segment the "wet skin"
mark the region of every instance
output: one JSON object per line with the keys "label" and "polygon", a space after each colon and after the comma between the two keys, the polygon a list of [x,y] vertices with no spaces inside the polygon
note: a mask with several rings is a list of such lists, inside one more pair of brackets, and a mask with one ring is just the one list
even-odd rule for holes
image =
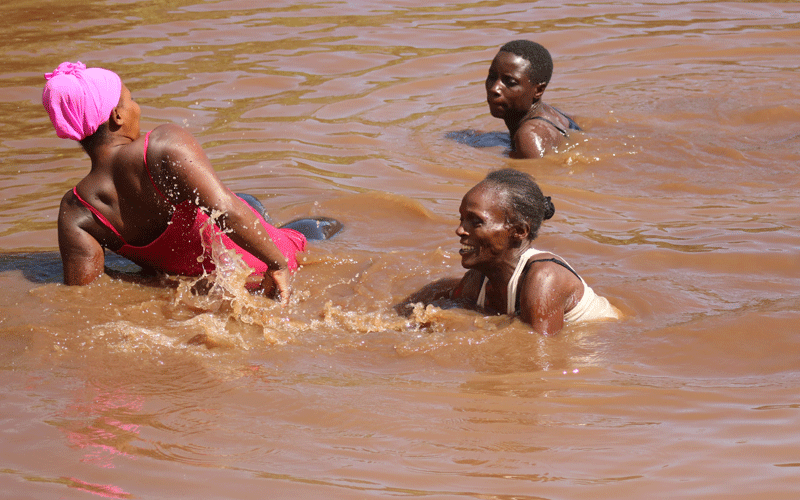
{"label": "wet skin", "polygon": [[541,100],[548,83],[534,83],[529,79],[530,61],[510,52],[500,51],[492,61],[485,83],[488,103],[492,117],[503,119],[508,129],[512,142],[512,149],[510,154],[511,158],[538,158],[544,156],[547,150],[554,148],[563,141],[563,136],[556,128],[544,121],[531,119],[540,116],[566,129],[570,124],[563,116]]}
{"label": "wet skin", "polygon": [[540,99],[545,87],[541,85],[534,85],[529,78],[530,62],[519,56],[510,52],[500,51],[495,57],[490,67],[485,83],[489,108],[493,117],[503,119],[510,130],[516,127],[529,111],[532,105]]}
{"label": "wet skin", "polygon": [[[460,251],[462,266],[468,270],[452,294],[452,298],[463,300],[475,306],[484,277],[488,279],[484,310],[498,314],[505,314],[508,297],[507,286],[522,253],[532,246],[532,240],[527,239],[531,229],[526,222],[508,222],[505,194],[497,189],[481,182],[464,196],[459,210],[461,219],[456,232],[461,245]],[[519,318],[532,326],[533,331],[543,334],[554,334],[563,327],[564,313],[572,309],[580,300],[583,294],[583,286],[580,280],[561,266],[552,262],[542,261],[531,263],[527,274],[521,284]],[[551,257],[546,253],[539,259]]]}
{"label": "wet skin", "polygon": [[[276,296],[284,306],[291,296],[290,277],[287,260],[261,228],[259,220],[245,203],[224,186],[198,142],[190,133],[175,125],[161,125],[152,131],[147,152],[149,171],[144,168],[143,140],[139,128],[140,108],[131,97],[130,91],[123,84],[119,103],[109,117],[106,134],[96,141],[83,143],[92,163],[91,172],[76,185],[83,197],[102,214],[120,232],[122,239],[99,221],[69,190],[62,199],[58,223],[59,246],[64,267],[64,282],[69,285],[82,285],[91,283],[104,272],[104,248],[117,249],[126,241],[135,245],[148,245],[165,229],[171,218],[174,206],[186,200],[191,200],[209,213],[221,212],[218,223],[223,230],[230,230],[229,235],[233,241],[269,266],[260,287],[268,294]],[[152,186],[155,181],[168,200],[164,201]]]}
{"label": "wet skin", "polygon": [[460,223],[456,231],[461,243],[460,253],[462,266],[467,269],[476,269],[485,274],[493,273],[498,268],[511,265],[512,273],[518,257],[521,242],[514,227],[507,222],[506,213],[503,208],[504,196],[495,189],[481,183],[476,186],[465,195],[460,206]]}

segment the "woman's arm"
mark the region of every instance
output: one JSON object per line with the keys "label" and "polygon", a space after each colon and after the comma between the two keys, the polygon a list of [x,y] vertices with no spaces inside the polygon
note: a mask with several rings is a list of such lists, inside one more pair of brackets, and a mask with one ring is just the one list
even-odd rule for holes
{"label": "woman's arm", "polygon": [[401,302],[394,306],[395,311],[400,315],[407,316],[411,313],[413,304],[420,303],[427,305],[438,301],[452,298],[455,289],[462,280],[459,278],[443,278],[426,285],[420,289],[408,296]]}
{"label": "woman's arm", "polygon": [[[515,159],[539,158],[543,157],[546,151],[543,139],[536,131],[533,127],[527,127],[523,126],[512,138],[513,144],[513,148],[509,156]],[[527,123],[522,125],[527,125]]]}
{"label": "woman's arm", "polygon": [[217,222],[223,230],[230,230],[228,236],[238,245],[269,266],[262,282],[263,289],[268,293],[275,291],[282,305],[288,304],[291,292],[289,280],[290,275],[286,258],[279,250],[248,205],[227,188],[218,177],[199,143],[189,132],[175,125],[161,125],[151,133],[147,155],[148,165],[158,165],[159,174],[159,187],[171,202],[177,204],[188,199],[209,214],[220,213]]}
{"label": "woman's arm", "polygon": [[569,271],[561,266],[552,262],[532,262],[524,281],[520,301],[520,320],[530,324],[535,332],[545,335],[551,335],[560,331],[564,325],[564,314],[579,302],[583,294],[583,286],[581,280]]}
{"label": "woman's arm", "polygon": [[544,156],[546,152],[558,146],[564,138],[556,129],[554,126],[542,120],[534,119],[530,119],[522,123],[520,127],[514,135],[512,139],[514,147],[510,157],[515,159],[540,158]]}
{"label": "woman's arm", "polygon": [[59,247],[62,259],[64,283],[68,285],[85,285],[91,283],[104,273],[104,251],[100,243],[81,226],[87,224],[94,223],[91,213],[79,204],[71,189],[63,197],[60,205],[58,221],[58,237]]}
{"label": "woman's arm", "polygon": [[482,284],[483,284],[483,274],[475,270],[468,270],[458,284],[452,291],[451,298],[458,301],[464,308],[475,309]]}

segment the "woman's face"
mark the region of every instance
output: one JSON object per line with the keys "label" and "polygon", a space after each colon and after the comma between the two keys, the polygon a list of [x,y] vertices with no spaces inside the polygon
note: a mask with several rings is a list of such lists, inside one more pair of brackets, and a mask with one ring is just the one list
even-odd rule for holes
{"label": "woman's face", "polygon": [[512,226],[506,221],[505,200],[503,195],[495,189],[481,182],[469,191],[462,200],[460,208],[460,224],[455,232],[460,238],[461,247],[460,251],[462,267],[469,269],[473,268],[486,269],[499,265],[510,253],[514,239]]}
{"label": "woman's face", "polygon": [[537,97],[538,86],[533,84],[530,80],[528,74],[530,67],[530,62],[523,58],[510,52],[500,51],[495,57],[491,64],[485,84],[490,112],[493,117],[504,119],[524,116],[529,110]]}

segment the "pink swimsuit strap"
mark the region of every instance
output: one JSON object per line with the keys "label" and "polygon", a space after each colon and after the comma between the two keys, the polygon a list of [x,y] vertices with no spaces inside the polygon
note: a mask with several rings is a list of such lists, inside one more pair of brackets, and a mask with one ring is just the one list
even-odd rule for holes
{"label": "pink swimsuit strap", "polygon": [[147,172],[149,178],[154,188],[159,195],[166,201],[168,201],[165,195],[161,191],[156,184],[152,176],[151,172],[147,163],[147,152],[149,141],[149,137],[152,131],[148,131],[145,136],[144,141],[144,165]]}
{"label": "pink swimsuit strap", "polygon": [[[128,244],[121,235],[105,216],[102,215],[98,210],[79,195],[77,191],[77,187],[73,187],[73,192],[79,201],[87,208],[107,227],[122,241],[124,245]],[[166,198],[158,188],[153,178],[148,165],[147,164],[147,150],[149,142],[149,138],[151,131],[150,131],[145,135],[144,144],[144,163],[148,176],[156,191],[162,198],[166,200]]]}
{"label": "pink swimsuit strap", "polygon": [[82,204],[87,208],[107,227],[114,232],[121,241],[125,244],[128,244],[121,235],[109,221],[94,207],[86,201],[79,195],[77,191],[77,187],[73,187],[73,193]]}

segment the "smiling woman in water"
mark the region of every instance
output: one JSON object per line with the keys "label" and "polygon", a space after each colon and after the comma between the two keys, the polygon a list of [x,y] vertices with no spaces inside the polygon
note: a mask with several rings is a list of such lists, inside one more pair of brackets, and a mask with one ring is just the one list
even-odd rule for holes
{"label": "smiling woman in water", "polygon": [[554,215],[555,209],[549,197],[545,197],[531,176],[513,169],[503,169],[492,172],[464,196],[460,208],[460,223],[456,231],[461,247],[459,252],[462,266],[468,270],[462,279],[448,288],[445,281],[414,294],[400,305],[397,310],[416,302],[432,302],[443,299],[450,299],[460,306],[494,314],[506,314],[518,317],[540,334],[554,334],[561,330],[566,323],[605,319],[617,319],[621,314],[606,299],[597,295],[563,259],[551,253],[533,248],[541,223]]}

